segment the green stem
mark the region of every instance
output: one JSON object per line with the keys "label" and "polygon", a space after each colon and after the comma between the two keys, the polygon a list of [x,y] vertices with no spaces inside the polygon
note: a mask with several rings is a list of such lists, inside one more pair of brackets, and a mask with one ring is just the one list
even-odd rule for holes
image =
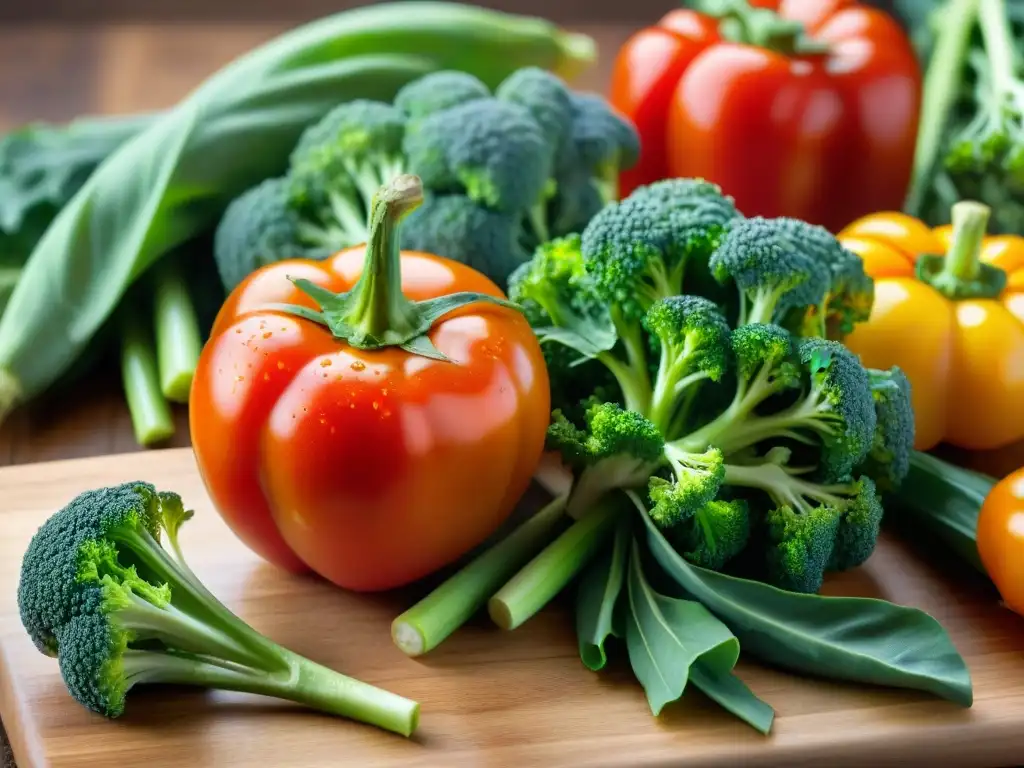
{"label": "green stem", "polygon": [[980,255],[990,216],[990,209],[981,203],[970,201],[960,201],[952,206],[951,212],[952,226],[952,240],[944,261],[943,269],[937,276],[937,280],[942,283],[956,283],[975,280],[980,272]]}
{"label": "green stem", "polygon": [[510,534],[480,555],[411,608],[396,618],[392,624],[392,637],[396,645],[409,656],[417,656],[432,650],[459,628],[486,603],[487,599],[550,541],[552,533],[563,517],[567,497],[563,495],[555,499],[526,521]]}
{"label": "green stem", "polygon": [[129,309],[122,318],[121,359],[122,381],[136,439],[139,445],[148,447],[168,439],[175,433],[175,425],[169,404],[160,388],[156,355],[148,327],[141,322],[137,314]]}
{"label": "green stem", "polygon": [[515,629],[543,608],[586,566],[599,551],[602,544],[612,535],[621,508],[606,497],[537,555],[488,601],[489,615],[498,626],[507,630]]}
{"label": "green stem", "polygon": [[172,402],[188,403],[192,381],[202,348],[202,341],[198,317],[179,263],[166,257],[157,267],[154,297],[154,323],[161,389],[165,397]]}
{"label": "green stem", "polygon": [[706,0],[700,5],[704,13],[719,18],[719,33],[727,40],[773,51],[788,56],[818,54],[829,52],[828,44],[808,38],[804,25],[797,21],[782,18],[778,13],[769,9],[752,7],[746,0]]}
{"label": "green stem", "polygon": [[925,76],[911,185],[904,208],[911,215],[920,216],[930,184],[932,173],[939,161],[938,157],[951,112],[960,92],[966,69],[966,56],[978,9],[978,0],[953,0],[945,7],[941,28],[934,44]]}
{"label": "green stem", "polygon": [[342,674],[282,649],[287,672],[270,674],[244,667],[231,668],[194,654],[135,650],[129,649],[123,653],[123,670],[129,685],[158,683],[187,685],[268,696],[295,702],[317,710],[362,722],[409,737],[418,726],[419,710],[418,703]]}
{"label": "green stem", "polygon": [[1011,92],[1015,86],[1015,49],[1009,26],[1009,18],[1005,0],[980,0],[978,16],[986,52],[990,63],[990,75],[992,79],[992,89],[1002,104],[1005,96]]}

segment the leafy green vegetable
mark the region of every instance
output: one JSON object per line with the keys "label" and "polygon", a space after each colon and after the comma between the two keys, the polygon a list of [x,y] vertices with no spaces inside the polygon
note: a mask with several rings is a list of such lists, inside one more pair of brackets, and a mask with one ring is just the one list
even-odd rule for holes
{"label": "leafy green vegetable", "polygon": [[427,73],[442,69],[465,69],[493,87],[516,69],[529,65],[546,67],[568,76],[593,59],[593,41],[584,36],[565,33],[545,21],[451,3],[377,4],[343,12],[299,27],[242,56],[199,86],[184,100],[108,157],[61,211],[32,252],[0,323],[0,415],[40,394],[65,373],[112,314],[129,286],[169,250],[214,227],[230,201],[257,183],[281,174],[301,133],[343,101],[362,98],[391,100],[402,86]]}
{"label": "leafy green vegetable", "polygon": [[621,613],[617,622],[616,609],[625,579],[626,566],[630,557],[630,547],[632,539],[629,522],[624,519],[619,522],[612,548],[603,553],[582,575],[576,601],[576,625],[580,656],[585,665],[595,672],[603,669],[607,661],[604,645],[609,636],[624,637],[624,629],[616,624],[621,624]]}

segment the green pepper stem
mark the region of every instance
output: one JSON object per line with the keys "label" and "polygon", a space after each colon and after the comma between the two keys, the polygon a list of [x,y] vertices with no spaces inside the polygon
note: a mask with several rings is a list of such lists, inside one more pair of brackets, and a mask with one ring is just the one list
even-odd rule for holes
{"label": "green pepper stem", "polygon": [[943,284],[976,280],[980,271],[980,257],[982,244],[986,234],[991,211],[988,206],[974,201],[960,201],[951,207],[952,233],[951,244],[947,252],[939,280]]}
{"label": "green pepper stem", "polygon": [[770,9],[751,6],[747,0],[704,0],[700,5],[702,12],[717,19],[719,23],[719,33],[727,40],[773,51],[786,56],[825,54],[831,49],[828,44],[809,37],[803,24],[798,21],[781,17],[778,13]]}

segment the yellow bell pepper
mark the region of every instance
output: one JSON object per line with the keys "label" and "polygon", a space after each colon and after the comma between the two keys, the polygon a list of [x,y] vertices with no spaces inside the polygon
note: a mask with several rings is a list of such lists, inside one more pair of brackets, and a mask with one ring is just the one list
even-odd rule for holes
{"label": "yellow bell pepper", "polygon": [[897,364],[910,379],[916,420],[915,448],[926,451],[941,442],[972,451],[1000,448],[1024,438],[1024,238],[1011,235],[985,236],[991,210],[979,203],[965,200],[952,206],[952,225],[931,229],[919,220],[897,212],[871,214],[850,224],[838,234],[839,241],[862,258],[867,272],[875,279],[875,300],[869,320],[857,326],[845,342],[869,367],[885,369]]}

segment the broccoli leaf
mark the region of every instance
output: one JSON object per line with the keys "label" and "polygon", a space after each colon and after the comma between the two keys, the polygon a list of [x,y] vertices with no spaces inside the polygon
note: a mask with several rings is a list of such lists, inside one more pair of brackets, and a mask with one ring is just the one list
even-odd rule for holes
{"label": "broccoli leaf", "polygon": [[[973,703],[973,689],[969,670],[945,630],[934,618],[920,610],[872,598],[836,597],[788,592],[766,584],[710,571],[688,564],[670,545],[645,512],[641,513],[652,557],[688,597],[698,600],[729,627],[747,652],[771,664],[800,673],[928,692],[968,708]],[[636,495],[629,495],[641,511],[643,507]]]}
{"label": "broccoli leaf", "polygon": [[576,602],[576,627],[580,655],[584,664],[593,671],[600,671],[605,665],[607,660],[604,644],[609,636],[622,637],[622,632],[616,621],[616,609],[622,590],[631,537],[629,524],[625,519],[620,521],[612,548],[593,563],[583,575]]}
{"label": "broccoli leaf", "polygon": [[690,681],[706,695],[735,716],[743,720],[761,733],[766,735],[770,732],[774,719],[774,709],[754,694],[740,678],[730,671],[724,673],[715,671],[702,661],[698,661],[690,668]]}

